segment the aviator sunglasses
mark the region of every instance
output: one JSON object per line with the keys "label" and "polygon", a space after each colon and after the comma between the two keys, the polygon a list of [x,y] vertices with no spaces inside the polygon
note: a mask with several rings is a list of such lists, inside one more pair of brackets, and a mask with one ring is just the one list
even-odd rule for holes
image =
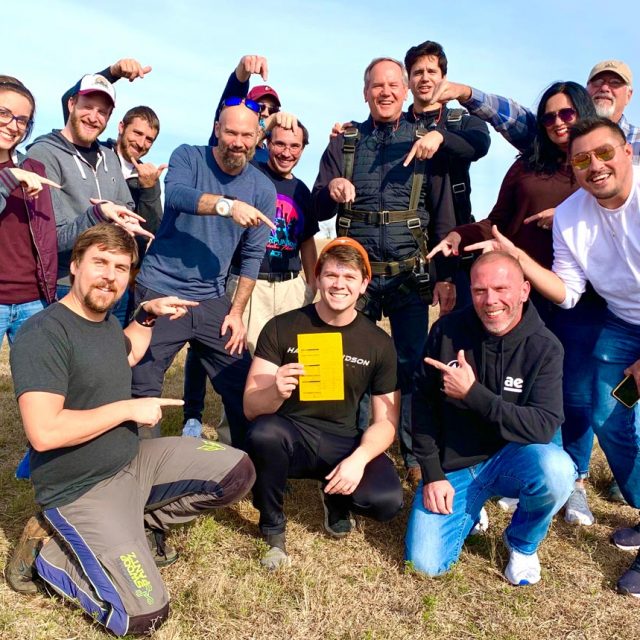
{"label": "aviator sunglasses", "polygon": [[558,116],[563,123],[567,123],[571,122],[576,118],[577,114],[576,110],[572,108],[564,108],[557,111],[549,112],[545,113],[541,118],[541,122],[543,126],[548,127],[552,126],[555,122]]}
{"label": "aviator sunglasses", "polygon": [[617,148],[626,145],[623,143],[615,146],[608,144],[603,145],[593,150],[585,152],[578,153],[572,156],[571,160],[571,164],[574,168],[582,171],[587,169],[591,164],[591,156],[593,155],[597,159],[603,162],[612,160],[615,155]]}

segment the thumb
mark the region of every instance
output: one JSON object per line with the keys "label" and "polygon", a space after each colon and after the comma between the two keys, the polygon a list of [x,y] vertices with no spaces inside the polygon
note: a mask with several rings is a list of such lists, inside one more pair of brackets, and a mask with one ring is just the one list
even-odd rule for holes
{"label": "thumb", "polygon": [[465,366],[469,365],[468,364],[465,357],[464,350],[459,350],[457,356],[457,358],[458,362],[461,367]]}
{"label": "thumb", "polygon": [[160,165],[157,167],[158,177],[162,172],[168,168],[168,164],[164,163]]}

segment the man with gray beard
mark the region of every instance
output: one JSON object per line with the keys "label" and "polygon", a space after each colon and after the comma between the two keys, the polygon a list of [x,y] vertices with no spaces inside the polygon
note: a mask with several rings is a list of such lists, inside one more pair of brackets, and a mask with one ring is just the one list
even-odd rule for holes
{"label": "man with gray beard", "polygon": [[[149,350],[133,371],[132,393],[134,397],[156,397],[160,395],[165,372],[180,349],[188,342],[205,368],[215,391],[221,396],[229,422],[232,442],[238,446],[242,446],[246,425],[242,407],[242,394],[250,362],[246,351],[246,331],[242,319],[243,310],[252,292],[262,259],[275,212],[276,192],[270,180],[248,162],[255,152],[259,114],[241,98],[228,98],[216,126],[217,147],[181,145],[172,153],[165,183],[165,205],[163,218],[155,239],[145,257],[136,282],[136,305],[158,297],[180,293],[180,298],[200,302],[182,318],[170,323],[159,317]],[[242,241],[240,275],[233,305],[225,295],[226,281],[232,256]],[[151,430],[140,433],[151,437],[160,435],[159,424]]]}

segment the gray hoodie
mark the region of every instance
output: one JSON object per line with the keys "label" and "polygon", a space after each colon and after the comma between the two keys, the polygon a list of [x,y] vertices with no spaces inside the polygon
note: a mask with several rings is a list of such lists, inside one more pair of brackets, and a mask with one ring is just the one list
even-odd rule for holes
{"label": "gray hoodie", "polygon": [[55,216],[58,246],[58,284],[71,284],[68,277],[71,252],[74,242],[80,233],[103,220],[99,208],[91,204],[90,198],[112,201],[133,210],[134,204],[127,184],[122,174],[118,158],[112,150],[100,143],[98,163],[95,170],[77,151],[75,147],[57,130],[39,137],[28,147],[27,157],[37,159],[45,165],[48,178],[61,185],[61,189],[51,189]]}

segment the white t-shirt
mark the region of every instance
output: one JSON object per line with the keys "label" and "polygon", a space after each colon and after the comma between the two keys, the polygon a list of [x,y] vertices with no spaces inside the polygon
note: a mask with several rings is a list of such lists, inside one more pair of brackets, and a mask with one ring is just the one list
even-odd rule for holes
{"label": "white t-shirt", "polygon": [[625,203],[617,209],[607,209],[599,205],[596,198],[581,188],[556,208],[553,225],[553,238],[554,258],[552,270],[563,280],[566,290],[566,298],[559,306],[571,309],[578,301],[585,288],[587,280],[591,282],[594,288],[605,300],[611,312],[620,318],[634,325],[640,325],[640,167],[633,166],[633,187]]}

